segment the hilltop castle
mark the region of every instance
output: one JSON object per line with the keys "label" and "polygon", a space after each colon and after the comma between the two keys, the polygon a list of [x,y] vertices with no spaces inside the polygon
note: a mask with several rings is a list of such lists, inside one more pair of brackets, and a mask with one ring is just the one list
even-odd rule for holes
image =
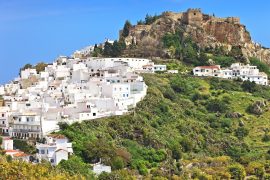
{"label": "hilltop castle", "polygon": [[217,17],[206,14],[203,14],[201,11],[201,9],[188,9],[187,12],[182,13],[182,15],[181,22],[185,24],[196,26],[201,26],[203,22],[209,21],[216,22],[225,22],[235,24],[240,24],[240,18],[236,17],[218,18]]}

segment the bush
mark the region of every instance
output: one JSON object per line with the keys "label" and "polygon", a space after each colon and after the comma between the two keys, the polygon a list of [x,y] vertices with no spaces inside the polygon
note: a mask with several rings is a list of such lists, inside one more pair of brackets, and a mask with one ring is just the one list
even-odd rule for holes
{"label": "bush", "polygon": [[265,134],[262,139],[263,142],[269,142],[270,140],[270,135],[269,134]]}
{"label": "bush", "polygon": [[222,66],[220,67],[228,67],[232,64],[236,62],[236,61],[233,57],[223,56],[217,56],[212,59],[215,61],[215,64],[220,65]]}
{"label": "bush", "polygon": [[235,136],[239,138],[239,139],[243,139],[245,137],[249,134],[249,130],[247,128],[243,127],[238,127],[240,128],[237,128],[235,132]]}
{"label": "bush", "polygon": [[225,102],[218,99],[213,99],[208,102],[206,107],[209,112],[218,112],[222,113],[226,112],[229,108],[228,104],[225,103]]}
{"label": "bush", "polygon": [[236,165],[231,165],[228,169],[233,179],[242,180],[246,177],[246,173],[244,168],[243,166],[239,164],[234,164]]}
{"label": "bush", "polygon": [[184,151],[185,152],[189,152],[193,150],[194,146],[193,142],[191,140],[186,137],[185,138],[184,137],[180,143]]}
{"label": "bush", "polygon": [[112,169],[115,170],[123,169],[125,166],[123,159],[120,157],[115,157],[112,161]]}
{"label": "bush", "polygon": [[67,160],[63,160],[58,164],[57,168],[58,168],[67,172],[71,174],[71,175],[80,174],[86,177],[90,177],[89,178],[93,176],[93,174],[90,170],[90,166],[83,162],[82,159],[76,156],[72,156]]}
{"label": "bush", "polygon": [[243,90],[248,92],[252,93],[257,91],[257,86],[255,82],[248,81],[244,81],[241,87],[242,87]]}
{"label": "bush", "polygon": [[15,149],[19,149],[24,152],[30,154],[35,154],[36,152],[36,148],[33,146],[28,144],[27,141],[23,140],[15,139],[14,142],[14,147]]}

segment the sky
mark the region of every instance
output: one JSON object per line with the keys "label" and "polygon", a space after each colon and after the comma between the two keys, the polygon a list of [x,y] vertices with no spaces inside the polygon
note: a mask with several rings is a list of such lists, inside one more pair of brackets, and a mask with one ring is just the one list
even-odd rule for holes
{"label": "sky", "polygon": [[19,69],[28,63],[34,64],[38,62],[52,62],[58,55],[71,55],[74,51],[93,44],[103,42],[105,38],[114,39],[118,39],[118,32],[123,26],[125,20],[129,20],[134,24],[139,20],[144,18],[146,14],[154,15],[167,11],[181,12],[185,11],[189,8],[201,8],[204,13],[213,14],[219,17],[236,16],[241,18],[241,23],[245,24],[252,36],[253,40],[262,44],[267,47],[270,47],[270,23],[268,23],[270,16],[270,1],[264,0],[258,0],[254,1],[250,0],[0,0],[0,84],[6,83],[18,76]]}

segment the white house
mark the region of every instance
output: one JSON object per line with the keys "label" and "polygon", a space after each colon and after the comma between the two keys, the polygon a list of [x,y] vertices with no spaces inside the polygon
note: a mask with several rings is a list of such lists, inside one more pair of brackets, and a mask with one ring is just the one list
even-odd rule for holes
{"label": "white house", "polygon": [[193,70],[193,74],[196,76],[213,76],[218,77],[221,71],[220,71],[221,69],[219,65],[214,65],[216,66],[199,66],[194,68]]}
{"label": "white house", "polygon": [[252,66],[248,64],[246,65],[239,63],[233,63],[229,68],[221,69],[219,65],[213,66],[203,66],[195,67],[193,70],[193,74],[196,76],[210,76],[228,79],[240,78],[244,81],[249,81],[254,82],[257,84],[264,85],[268,85],[268,78],[266,74],[262,72],[259,72],[259,70],[256,66]]}
{"label": "white house", "polygon": [[96,163],[98,164],[94,164],[93,167],[93,172],[97,175],[99,175],[104,172],[109,173],[113,172],[112,171],[111,166],[107,166],[100,163]]}
{"label": "white house", "polygon": [[1,85],[0,88],[0,93],[1,97],[3,95],[5,95],[5,87]]}
{"label": "white house", "polygon": [[73,143],[68,143],[68,139],[65,136],[61,135],[51,134],[53,135],[49,135],[45,138],[46,140],[45,144],[37,143],[36,146],[37,152],[36,156],[39,161],[43,160],[47,160],[48,161],[54,166],[58,165],[62,160],[68,160],[69,156],[69,155],[73,153],[72,144]]}
{"label": "white house", "polygon": [[13,150],[13,139],[12,139],[9,137],[2,137],[2,141],[1,148],[4,150]]}
{"label": "white house", "polygon": [[31,77],[32,76],[36,76],[37,74],[37,73],[36,69],[27,68],[29,69],[22,70],[21,73],[21,78],[23,79],[27,79]]}
{"label": "white house", "polygon": [[7,135],[9,132],[9,123],[8,119],[9,115],[10,111],[9,113],[10,108],[6,107],[0,107],[0,134],[2,134]]}
{"label": "white house", "polygon": [[42,132],[41,128],[42,126],[41,121],[41,117],[40,113],[36,112],[26,112],[22,113],[12,113],[11,118],[10,124],[11,132],[11,136],[14,137],[26,139],[31,138],[41,138],[42,136]]}

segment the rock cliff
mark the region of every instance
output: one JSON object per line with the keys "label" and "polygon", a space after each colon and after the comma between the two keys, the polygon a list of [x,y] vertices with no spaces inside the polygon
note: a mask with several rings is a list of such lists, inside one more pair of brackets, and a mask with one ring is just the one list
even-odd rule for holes
{"label": "rock cliff", "polygon": [[270,50],[262,47],[261,45],[253,42],[251,37],[245,26],[240,23],[240,19],[236,17],[219,18],[212,15],[203,14],[200,9],[190,9],[186,12],[180,13],[169,12],[165,12],[156,19],[153,23],[149,24],[136,25],[130,28],[128,36],[124,37],[122,35],[122,29],[120,32],[120,38],[124,39],[127,45],[134,43],[137,45],[141,45],[145,46],[148,42],[152,42],[152,46],[160,47],[161,43],[161,38],[167,33],[174,33],[180,29],[184,32],[184,35],[192,38],[200,47],[205,48],[211,48],[222,47],[229,52],[233,46],[237,46],[241,48],[243,54],[245,58],[252,57],[256,57],[260,59],[270,65]]}

